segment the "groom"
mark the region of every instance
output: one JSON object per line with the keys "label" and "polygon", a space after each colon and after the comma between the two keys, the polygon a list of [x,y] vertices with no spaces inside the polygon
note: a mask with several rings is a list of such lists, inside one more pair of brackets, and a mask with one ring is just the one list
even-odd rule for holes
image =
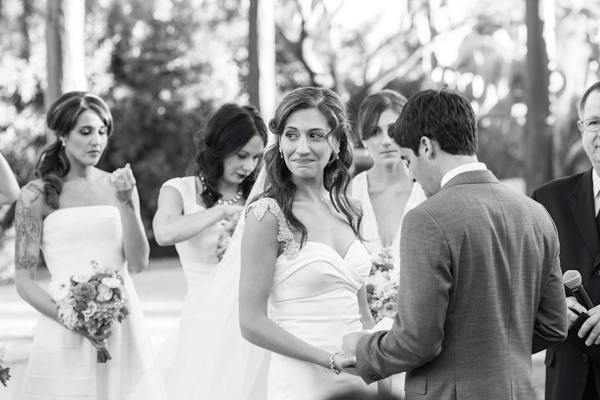
{"label": "groom", "polygon": [[364,331],[345,335],[343,350],[350,355],[356,348],[356,369],[345,372],[356,373],[369,383],[406,371],[406,399],[535,399],[537,395],[532,373],[531,354],[563,341],[567,333],[565,294],[559,261],[559,242],[553,222],[544,208],[532,200],[499,183],[493,173],[477,160],[477,126],[474,112],[468,100],[458,94],[444,89],[420,91],[408,101],[391,132],[410,171],[426,192],[428,200],[408,213],[402,224],[400,251],[401,255],[400,282],[397,299],[398,311],[391,330],[367,335]]}

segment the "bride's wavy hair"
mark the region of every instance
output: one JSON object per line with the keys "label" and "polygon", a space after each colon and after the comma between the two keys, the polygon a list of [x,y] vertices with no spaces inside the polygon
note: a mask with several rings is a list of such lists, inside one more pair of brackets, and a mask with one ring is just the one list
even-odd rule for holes
{"label": "bride's wavy hair", "polygon": [[46,148],[41,154],[36,166],[35,177],[43,180],[45,185],[45,203],[53,209],[59,208],[59,197],[62,191],[63,179],[70,170],[70,163],[64,149],[62,138],[66,138],[75,127],[79,116],[86,110],[90,110],[96,113],[107,128],[108,138],[113,133],[113,120],[112,115],[107,105],[102,99],[95,95],[87,92],[73,91],[64,94],[53,103],[47,113],[47,127],[56,134],[57,140]]}
{"label": "bride's wavy hair", "polygon": [[350,169],[353,159],[353,148],[351,127],[344,104],[336,93],[329,89],[313,87],[305,87],[296,89],[285,96],[277,108],[274,117],[269,124],[270,131],[276,135],[276,143],[265,151],[264,158],[267,174],[265,192],[258,198],[267,197],[274,198],[281,207],[285,217],[293,229],[300,231],[302,235],[301,245],[305,245],[307,234],[307,229],[294,215],[292,211],[293,200],[296,189],[296,185],[292,182],[292,175],[285,162],[279,153],[279,143],[289,116],[297,111],[307,109],[317,109],[326,119],[330,129],[327,138],[329,143],[337,141],[339,148],[338,158],[335,157],[335,151],[332,151],[332,157],[324,170],[323,181],[325,189],[329,192],[331,202],[337,211],[343,213],[356,236],[362,239],[360,232],[360,226],[362,218],[362,212],[357,204],[349,200],[346,194],[348,185],[351,179]]}
{"label": "bride's wavy hair", "polygon": [[[265,146],[267,142],[267,128],[257,109],[251,106],[240,106],[229,103],[220,107],[209,120],[205,129],[198,132],[195,136],[196,149],[192,164],[189,169],[190,174],[201,176],[204,182],[204,187],[201,197],[208,208],[212,207],[222,196],[219,190],[219,181],[224,171],[224,160],[241,149],[256,135],[260,136]],[[247,199],[256,178],[256,167],[254,172],[244,179],[240,185],[244,198]]]}

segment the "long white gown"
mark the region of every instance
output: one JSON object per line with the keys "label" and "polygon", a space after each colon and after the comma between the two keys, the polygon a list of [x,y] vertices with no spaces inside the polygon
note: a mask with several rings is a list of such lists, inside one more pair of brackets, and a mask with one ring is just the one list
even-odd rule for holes
{"label": "long white gown", "polygon": [[[195,290],[189,301],[197,318],[183,347],[173,364],[169,361],[167,374],[162,362],[157,363],[138,385],[130,400],[174,400],[197,399],[228,400],[321,400],[332,394],[354,389],[362,391],[376,391],[376,385],[366,386],[362,379],[343,373],[336,376],[330,369],[271,353],[242,339],[239,323],[239,303],[240,249],[245,219],[241,218],[224,257],[199,290]],[[318,243],[308,242],[301,250],[295,241],[274,199],[262,199],[248,206],[247,211],[262,214],[272,212],[278,217],[280,238],[285,244],[285,252],[277,259],[273,287],[269,301],[270,317],[293,334],[313,345],[332,353],[341,350],[343,334],[361,329],[357,293],[370,269],[370,256],[360,242],[354,242],[343,257],[329,247]]]}
{"label": "long white gown", "polygon": [[[354,241],[343,257],[324,243],[308,242],[300,249],[278,204],[274,199],[264,198],[247,207],[260,220],[268,210],[278,221],[278,240],[284,243],[284,253],[276,259],[273,283],[269,300],[270,318],[287,331],[306,342],[329,353],[341,352],[344,333],[362,330],[357,295],[358,290],[362,287],[364,277],[368,276],[371,268],[370,256],[360,241]],[[368,388],[362,379],[345,373],[335,375],[331,369],[272,353],[269,371],[267,400],[318,400],[352,389],[367,393],[375,390],[375,385]]]}
{"label": "long white gown", "polygon": [[[219,262],[216,254],[218,239],[223,231],[222,225],[218,222],[203,230],[197,235],[185,241],[175,244],[176,249],[180,260],[187,285],[186,301],[179,322],[180,342],[185,342],[185,337],[195,320],[194,307],[190,305],[190,300],[193,296],[193,292],[201,289],[206,280]],[[180,178],[173,178],[164,183],[163,187],[172,187],[180,193],[183,203],[183,214],[187,216],[207,209],[196,202],[198,196],[194,175]]]}
{"label": "long white gown", "polygon": [[123,233],[118,207],[101,205],[60,209],[44,218],[41,247],[51,278],[47,291],[55,301],[65,295],[64,285],[75,274],[93,273],[90,261],[96,261],[101,268],[118,269],[123,273],[130,314],[122,323],[114,323],[111,329],[112,334],[108,339],[108,349],[112,359],[105,364],[97,364],[97,351],[87,339],[73,333],[55,321],[41,315],[34,333],[33,343],[20,398],[24,400],[58,399],[79,400],[93,400],[99,398],[98,393],[104,387],[110,400],[124,399],[151,364],[152,354],[143,316],[134,286],[128,272],[122,244]]}

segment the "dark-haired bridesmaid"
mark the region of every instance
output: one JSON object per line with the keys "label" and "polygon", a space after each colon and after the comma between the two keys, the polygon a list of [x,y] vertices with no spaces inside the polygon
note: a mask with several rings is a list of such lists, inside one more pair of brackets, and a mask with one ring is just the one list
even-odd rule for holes
{"label": "dark-haired bridesmaid", "polygon": [[[175,245],[180,259],[188,288],[188,299],[194,289],[201,288],[206,279],[216,266],[227,244],[226,235],[219,242],[224,230],[223,222],[230,220],[229,225],[236,225],[232,218],[240,214],[255,180],[255,171],[267,141],[267,128],[258,111],[253,106],[239,106],[235,104],[225,104],[218,109],[209,120],[205,129],[198,132],[196,136],[196,148],[190,176],[171,179],[163,184],[158,199],[158,208],[153,221],[153,227],[156,240],[162,246]],[[181,342],[185,341],[185,332],[196,316],[189,314],[186,302],[180,321]]]}
{"label": "dark-haired bridesmaid", "polygon": [[[34,335],[33,344],[20,399],[124,399],[151,362],[151,349],[137,295],[128,271],[141,272],[148,265],[149,247],[140,216],[138,195],[135,178],[129,165],[109,173],[96,168],[113,131],[112,115],[106,103],[95,95],[84,92],[71,92],[63,95],[51,105],[47,115],[47,126],[57,135],[57,140],[43,152],[38,163],[36,178],[23,188],[18,199],[15,218],[16,236],[16,287],[21,297],[41,313]],[[93,274],[92,261],[105,269],[119,270],[123,274],[130,315],[121,323],[113,323],[110,329],[92,336],[83,330],[73,333],[59,322],[56,303],[65,296],[72,276]],[[47,289],[40,287],[34,280],[41,250],[51,278]],[[97,350],[107,347],[112,358],[105,364],[97,364]]]}

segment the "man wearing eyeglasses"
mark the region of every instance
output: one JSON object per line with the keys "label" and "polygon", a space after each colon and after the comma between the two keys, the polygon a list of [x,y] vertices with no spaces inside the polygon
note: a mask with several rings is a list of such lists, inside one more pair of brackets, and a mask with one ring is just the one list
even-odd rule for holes
{"label": "man wearing eyeglasses", "polygon": [[[578,318],[577,313],[586,312],[591,316],[582,326],[578,333],[581,338],[590,332],[584,344],[594,346],[600,345],[600,217],[598,213],[600,205],[600,82],[596,82],[585,91],[578,108],[579,120],[577,124],[582,136],[582,145],[593,167],[586,172],[554,180],[540,187],[531,196],[545,206],[553,219],[559,233],[561,270],[565,271],[575,269],[581,273],[583,285],[588,293],[595,307],[589,310],[577,302],[570,292],[567,295],[568,316],[570,325]],[[600,399],[600,360],[595,361],[566,341],[547,350],[546,357],[546,385],[545,396],[547,400],[578,399]]]}

